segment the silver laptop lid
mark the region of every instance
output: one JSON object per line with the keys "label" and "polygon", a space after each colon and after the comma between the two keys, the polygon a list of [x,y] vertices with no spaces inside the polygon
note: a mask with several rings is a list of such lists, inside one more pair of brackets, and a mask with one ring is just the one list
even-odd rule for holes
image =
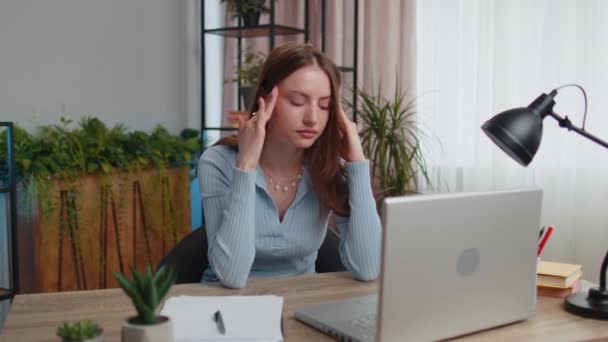
{"label": "silver laptop lid", "polygon": [[542,198],[542,189],[526,189],[496,192],[424,195],[388,198],[383,201],[382,220],[384,229],[381,292],[378,326],[378,335],[382,341],[419,340],[436,340],[464,334],[528,318],[535,311],[536,295],[536,253]]}

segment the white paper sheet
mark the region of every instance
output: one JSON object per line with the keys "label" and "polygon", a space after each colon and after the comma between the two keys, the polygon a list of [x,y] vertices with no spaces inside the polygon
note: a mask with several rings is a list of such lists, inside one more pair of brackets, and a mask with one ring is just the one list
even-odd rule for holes
{"label": "white paper sheet", "polygon": [[[216,341],[283,341],[283,336],[281,328],[281,322],[283,302],[283,297],[272,295],[265,295],[261,296],[181,296],[171,297],[167,299],[161,311],[161,315],[169,316],[173,322],[175,342]],[[220,334],[218,327],[213,318],[214,313],[219,310],[221,313],[226,331],[225,335]]]}

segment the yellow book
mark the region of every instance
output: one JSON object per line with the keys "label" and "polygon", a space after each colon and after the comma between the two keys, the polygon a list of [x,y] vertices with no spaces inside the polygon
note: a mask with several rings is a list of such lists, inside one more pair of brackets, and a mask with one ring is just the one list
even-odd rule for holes
{"label": "yellow book", "polygon": [[543,296],[563,298],[567,296],[572,293],[576,293],[580,291],[582,285],[581,283],[581,279],[577,279],[571,288],[559,288],[555,287],[537,286],[537,296]]}
{"label": "yellow book", "polygon": [[543,261],[541,260],[537,265],[537,285],[542,286],[560,288],[570,288],[578,279],[582,278],[582,265]]}

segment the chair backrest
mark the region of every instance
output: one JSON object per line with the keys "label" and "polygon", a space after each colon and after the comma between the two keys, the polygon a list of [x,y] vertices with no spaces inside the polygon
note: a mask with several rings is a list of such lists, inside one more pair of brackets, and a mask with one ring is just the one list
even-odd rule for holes
{"label": "chair backrest", "polygon": [[177,274],[176,284],[193,283],[197,283],[201,281],[204,270],[208,267],[208,262],[207,255],[208,245],[206,233],[204,226],[194,230],[174,246],[164,258],[159,263],[157,269],[166,264],[172,266],[175,270]]}
{"label": "chair backrest", "polygon": [[319,273],[334,272],[345,271],[346,269],[342,263],[339,251],[340,238],[332,229],[328,229],[325,239],[318,252],[316,263],[316,272]]}
{"label": "chair backrest", "polygon": [[[172,266],[176,271],[177,275],[176,284],[193,283],[197,283],[201,281],[204,270],[208,267],[208,261],[207,257],[208,243],[204,226],[191,232],[177,244],[173,248],[158,264],[157,269],[166,264]],[[339,253],[339,246],[340,240],[337,234],[333,230],[328,229],[325,239],[318,252],[318,256],[315,264],[317,273],[345,271],[346,269],[343,265]]]}

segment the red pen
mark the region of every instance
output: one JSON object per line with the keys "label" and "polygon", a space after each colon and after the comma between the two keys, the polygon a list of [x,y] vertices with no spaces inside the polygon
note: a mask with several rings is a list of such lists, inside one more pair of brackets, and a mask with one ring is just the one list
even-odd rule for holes
{"label": "red pen", "polygon": [[537,256],[541,256],[540,255],[543,249],[553,230],[553,227],[551,226],[550,225],[547,229],[547,230],[542,239],[538,248]]}

